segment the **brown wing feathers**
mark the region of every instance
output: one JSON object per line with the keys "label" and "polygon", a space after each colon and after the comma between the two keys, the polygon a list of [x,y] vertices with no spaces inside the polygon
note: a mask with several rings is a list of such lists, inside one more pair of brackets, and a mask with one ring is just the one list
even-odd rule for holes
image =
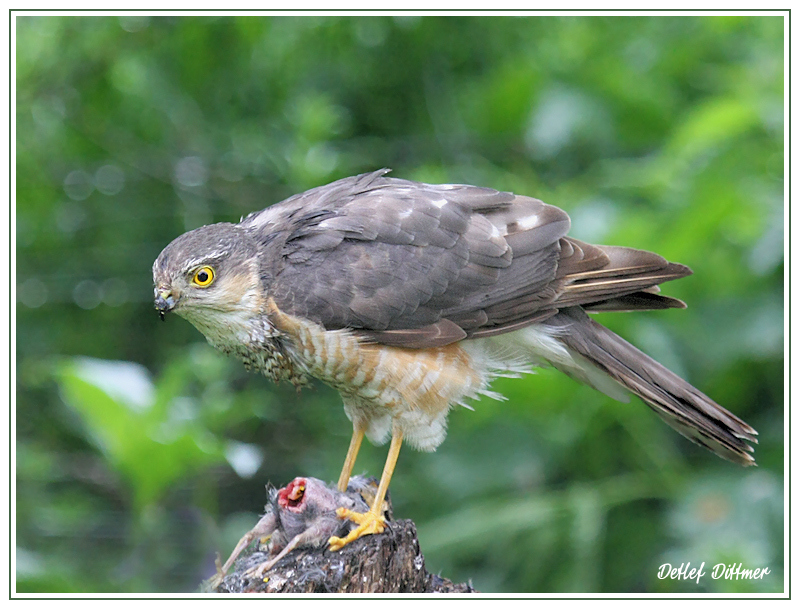
{"label": "brown wing feathers", "polygon": [[[568,257],[560,262],[558,276],[566,281],[557,302],[562,306],[585,305],[592,310],[621,310],[684,307],[682,301],[657,295],[657,284],[692,274],[687,266],[669,262],[659,255],[647,251],[615,246],[597,246],[586,244],[570,238],[564,238],[561,242],[570,248]],[[579,255],[579,251],[584,253],[583,260]]]}
{"label": "brown wing feathers", "polygon": [[[681,302],[651,293],[657,283],[689,274],[689,270],[648,252],[626,248],[593,246],[565,236],[570,224],[566,212],[535,199],[473,186],[451,185],[436,186],[383,177],[385,169],[315,189],[274,206],[273,218],[282,215],[286,228],[281,269],[265,269],[272,282],[271,291],[281,309],[315,320],[329,329],[345,327],[360,329],[378,342],[415,348],[437,346],[472,336],[485,336],[510,331],[549,317],[562,306],[586,305],[589,310],[614,310],[682,306]],[[278,223],[254,216],[243,222],[271,234]]]}

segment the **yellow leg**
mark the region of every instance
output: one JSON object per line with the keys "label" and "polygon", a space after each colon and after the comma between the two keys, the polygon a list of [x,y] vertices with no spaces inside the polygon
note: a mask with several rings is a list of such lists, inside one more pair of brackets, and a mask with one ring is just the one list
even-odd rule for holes
{"label": "yellow leg", "polygon": [[342,471],[337,485],[339,492],[345,492],[347,488],[354,466],[364,435],[364,430],[355,426]]}
{"label": "yellow leg", "polygon": [[384,532],[385,526],[385,520],[383,516],[383,504],[398,457],[402,443],[403,435],[400,430],[394,428],[388,455],[375,499],[369,511],[365,513],[357,513],[344,508],[339,508],[336,513],[339,518],[347,518],[359,525],[344,538],[334,537],[329,538],[329,546],[332,551],[338,550],[353,541],[365,535]]}

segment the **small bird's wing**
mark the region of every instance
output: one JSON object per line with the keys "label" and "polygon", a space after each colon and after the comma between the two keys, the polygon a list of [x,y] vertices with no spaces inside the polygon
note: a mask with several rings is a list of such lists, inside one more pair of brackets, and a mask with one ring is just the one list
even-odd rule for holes
{"label": "small bird's wing", "polygon": [[416,348],[439,346],[467,338],[507,332],[553,316],[561,307],[583,305],[589,310],[620,310],[684,306],[679,301],[657,295],[657,283],[689,274],[689,270],[651,253],[627,248],[594,246],[566,237],[570,222],[566,212],[535,199],[490,189],[463,185],[430,185],[385,177],[386,169],[343,180],[303,193],[245,219],[241,225],[251,231],[262,245],[261,268],[265,284],[281,310],[322,324],[327,329],[352,328],[380,343]]}

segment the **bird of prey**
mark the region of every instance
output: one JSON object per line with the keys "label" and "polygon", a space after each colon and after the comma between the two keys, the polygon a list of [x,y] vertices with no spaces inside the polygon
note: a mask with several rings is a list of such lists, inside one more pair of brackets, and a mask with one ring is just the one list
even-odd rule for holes
{"label": "bird of prey", "polygon": [[381,509],[403,440],[418,450],[432,451],[444,440],[449,409],[484,395],[502,399],[489,386],[497,376],[516,376],[536,366],[550,365],[614,398],[625,401],[632,392],[681,434],[724,458],[743,465],[753,465],[751,442],[756,442],[756,431],[685,381],[589,317],[590,312],[684,308],[684,302],[660,294],[658,284],[689,275],[691,269],[650,252],[623,247],[592,245],[567,236],[571,221],[564,211],[534,198],[468,185],[433,185],[386,177],[386,169],[347,178],[304,192],[233,223],[217,223],[187,232],[168,245],[154,262],[155,306],[162,317],[170,310],[190,321],[214,346],[274,380],[303,385],[313,376],[338,390],[354,430],[337,488],[345,492],[364,435],[376,444],[392,440],[375,500],[366,514],[342,509],[338,514],[359,524],[346,536],[329,540],[333,551],[363,535],[383,531],[385,524]]}

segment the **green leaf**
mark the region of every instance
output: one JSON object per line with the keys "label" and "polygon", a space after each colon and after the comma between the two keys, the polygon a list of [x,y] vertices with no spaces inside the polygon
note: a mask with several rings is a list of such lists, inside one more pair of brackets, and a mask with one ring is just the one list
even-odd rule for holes
{"label": "green leaf", "polygon": [[87,428],[89,438],[106,456],[110,464],[130,482],[135,505],[139,508],[158,501],[172,483],[213,463],[222,461],[224,457],[218,440],[190,420],[175,415],[181,403],[174,398],[167,404],[156,405],[156,390],[142,366],[128,362],[113,362],[80,357],[69,360],[58,367],[57,375],[63,400],[79,413]]}
{"label": "green leaf", "polygon": [[745,99],[737,98],[718,97],[710,99],[691,108],[681,124],[677,128],[665,148],[666,153],[678,159],[689,160],[712,148],[728,144],[757,124],[759,119],[755,107]]}

